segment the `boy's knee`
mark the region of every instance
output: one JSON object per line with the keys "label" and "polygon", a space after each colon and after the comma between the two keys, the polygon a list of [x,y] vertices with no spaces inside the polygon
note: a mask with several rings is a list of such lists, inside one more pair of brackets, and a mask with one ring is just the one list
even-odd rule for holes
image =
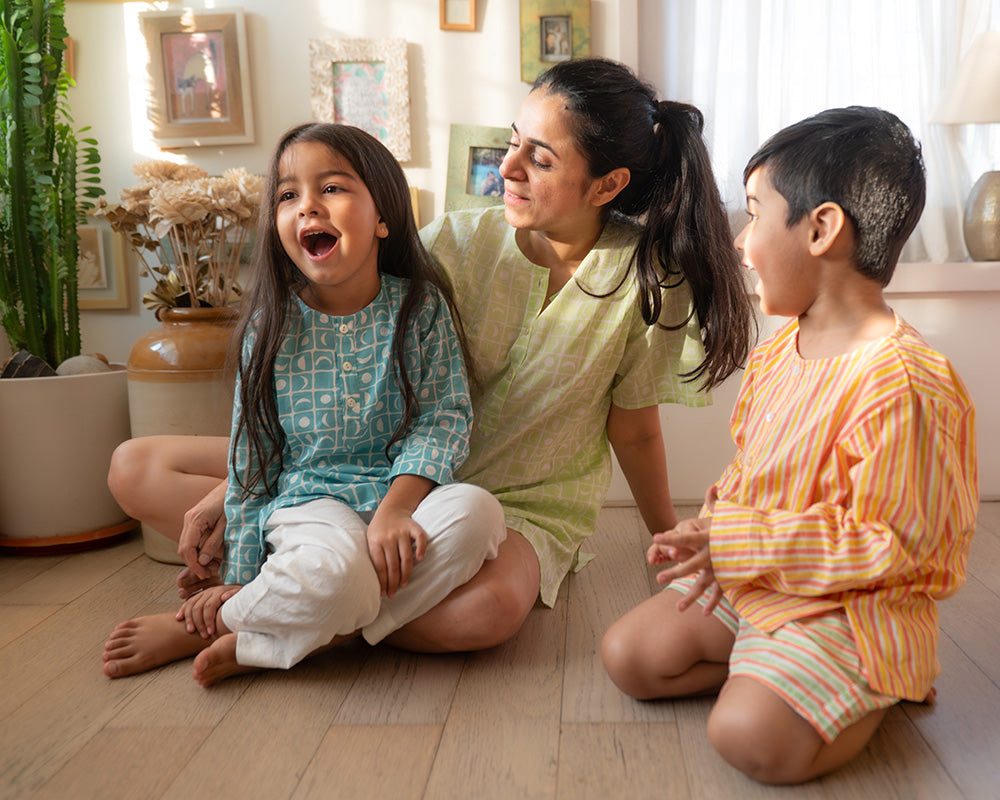
{"label": "boy's knee", "polygon": [[789,748],[784,740],[784,731],[776,730],[780,726],[765,714],[758,714],[754,706],[734,703],[717,703],[708,720],[707,732],[709,740],[713,747],[726,762],[755,781],[766,784],[782,784],[791,782],[789,776],[790,761],[794,760],[793,748]]}
{"label": "boy's knee", "polygon": [[631,626],[622,620],[618,620],[605,633],[602,639],[600,650],[603,663],[610,679],[622,692],[636,699],[650,699],[651,695],[645,675],[647,667],[642,652],[641,642],[636,642]]}

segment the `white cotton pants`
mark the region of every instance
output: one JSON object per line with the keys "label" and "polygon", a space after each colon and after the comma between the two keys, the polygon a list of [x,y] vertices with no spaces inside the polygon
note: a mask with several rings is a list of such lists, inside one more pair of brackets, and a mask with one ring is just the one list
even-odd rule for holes
{"label": "white cotton pants", "polygon": [[269,553],[258,576],[222,605],[221,614],[226,627],[237,633],[236,661],[243,666],[286,669],[338,636],[360,631],[371,645],[434,607],[454,589],[472,578],[487,559],[495,558],[506,531],[503,512],[497,500],[486,490],[467,484],[450,484],[433,488],[412,515],[429,537],[423,560],[415,563],[408,584],[392,598],[382,597],[377,576],[369,555],[366,537],[369,514],[363,515],[330,497],[275,511],[264,526]]}

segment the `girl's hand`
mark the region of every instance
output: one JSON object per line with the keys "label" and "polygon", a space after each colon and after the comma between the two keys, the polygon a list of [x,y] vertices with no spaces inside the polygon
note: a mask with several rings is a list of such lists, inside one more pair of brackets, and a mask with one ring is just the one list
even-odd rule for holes
{"label": "girl's hand", "polygon": [[397,591],[407,585],[415,562],[422,560],[427,546],[427,535],[405,509],[388,506],[384,501],[373,517],[367,529],[367,539],[370,557],[379,579],[382,596],[394,597]]}
{"label": "girl's hand", "polygon": [[188,589],[188,595],[193,585],[217,577],[221,559],[221,552],[226,521],[224,511],[224,505],[227,483],[225,479],[199,502],[185,513],[183,526],[179,541],[178,552],[187,567],[188,575],[182,572],[177,581],[182,590]]}
{"label": "girl's hand", "polygon": [[176,620],[185,622],[185,627],[188,633],[197,633],[203,638],[210,638],[217,632],[216,616],[223,603],[229,599],[239,591],[241,585],[217,585],[208,588],[187,599],[175,616]]}

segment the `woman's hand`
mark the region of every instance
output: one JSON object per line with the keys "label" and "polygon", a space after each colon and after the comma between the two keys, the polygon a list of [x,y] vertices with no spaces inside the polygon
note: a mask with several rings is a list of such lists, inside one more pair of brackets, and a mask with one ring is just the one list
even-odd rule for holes
{"label": "woman's hand", "polygon": [[408,583],[414,564],[423,558],[427,544],[427,534],[412,518],[408,510],[387,505],[383,502],[369,524],[367,531],[367,540],[371,559],[379,579],[382,596],[392,597]]}
{"label": "woman's hand", "polygon": [[225,527],[224,505],[227,483],[223,480],[199,502],[185,513],[183,527],[179,540],[178,553],[187,567],[178,575],[177,582],[182,597],[189,597],[197,590],[218,583],[218,573],[221,562],[223,538]]}

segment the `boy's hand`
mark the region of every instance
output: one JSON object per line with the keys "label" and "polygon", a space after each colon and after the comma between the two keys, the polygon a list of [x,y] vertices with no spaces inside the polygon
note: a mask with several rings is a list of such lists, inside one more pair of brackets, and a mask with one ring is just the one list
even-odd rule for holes
{"label": "boy's hand", "polygon": [[383,502],[373,517],[367,529],[367,539],[370,557],[379,579],[382,596],[394,597],[398,589],[405,587],[409,580],[415,562],[422,560],[427,546],[427,535],[405,509],[388,506]]}
{"label": "boy's hand", "polygon": [[[710,592],[704,611],[707,616],[718,605],[723,595],[712,568],[709,543],[710,539],[711,516],[681,521],[673,530],[653,535],[654,544],[647,551],[647,560],[652,565],[676,561],[674,566],[660,572],[656,575],[658,583],[665,585],[678,578],[697,573],[696,580],[690,591],[678,602],[678,609],[683,612],[706,591]],[[718,496],[716,486],[712,486],[706,494],[705,505],[710,514],[713,510]]]}
{"label": "boy's hand", "polygon": [[186,600],[176,616],[177,621],[184,621],[188,633],[197,633],[204,638],[211,638],[216,632],[216,615],[223,604],[240,590],[241,585],[216,585],[203,590]]}

